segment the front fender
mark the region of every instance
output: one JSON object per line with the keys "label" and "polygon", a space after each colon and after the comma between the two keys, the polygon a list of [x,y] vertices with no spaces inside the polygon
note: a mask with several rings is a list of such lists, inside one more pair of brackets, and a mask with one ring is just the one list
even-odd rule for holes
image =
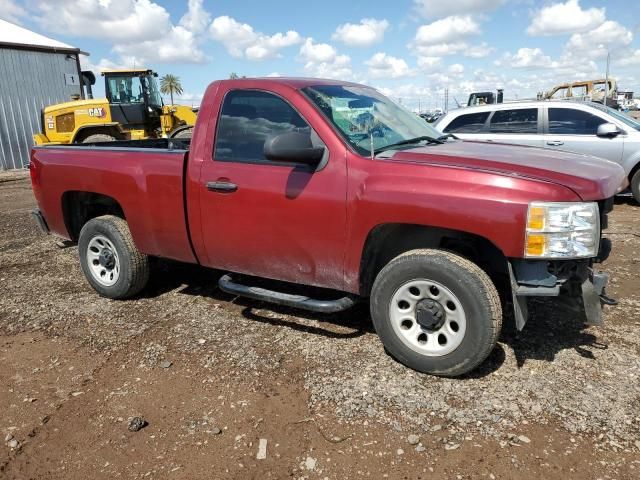
{"label": "front fender", "polygon": [[[525,228],[528,204],[533,201],[581,201],[576,193],[564,186],[540,180],[477,170],[432,165],[417,167],[409,165],[397,164],[390,167],[378,162],[372,162],[375,167],[369,174],[362,173],[363,181],[357,186],[352,182],[348,205],[348,219],[351,233],[347,253],[345,274],[349,288],[358,288],[360,263],[368,234],[379,224],[399,223],[448,229],[475,235],[487,240],[501,251],[505,257],[521,258],[524,253]],[[356,173],[352,178],[361,176]]]}

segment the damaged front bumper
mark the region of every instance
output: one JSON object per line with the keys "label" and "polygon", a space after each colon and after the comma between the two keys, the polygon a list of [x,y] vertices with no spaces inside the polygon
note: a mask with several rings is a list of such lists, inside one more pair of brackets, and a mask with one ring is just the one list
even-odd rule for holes
{"label": "damaged front bumper", "polygon": [[605,291],[609,277],[607,273],[595,270],[592,265],[597,261],[604,261],[605,257],[596,259],[580,260],[545,261],[512,260],[508,262],[516,326],[518,330],[522,330],[528,319],[528,313],[527,300],[531,297],[560,297],[567,305],[584,314],[586,325],[602,325],[602,311],[603,305],[614,305],[618,303],[607,296]]}

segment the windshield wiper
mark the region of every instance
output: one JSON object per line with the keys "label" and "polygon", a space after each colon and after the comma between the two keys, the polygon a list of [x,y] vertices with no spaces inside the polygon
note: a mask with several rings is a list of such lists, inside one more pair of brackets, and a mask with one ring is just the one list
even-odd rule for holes
{"label": "windshield wiper", "polygon": [[448,133],[436,138],[441,141],[445,141],[446,139],[451,138],[457,140],[460,138],[451,133]]}
{"label": "windshield wiper", "polygon": [[445,141],[428,136],[421,136],[405,140],[404,140],[378,148],[373,151],[376,155],[382,152],[399,146],[408,145],[425,141],[429,143],[436,144],[443,144]]}

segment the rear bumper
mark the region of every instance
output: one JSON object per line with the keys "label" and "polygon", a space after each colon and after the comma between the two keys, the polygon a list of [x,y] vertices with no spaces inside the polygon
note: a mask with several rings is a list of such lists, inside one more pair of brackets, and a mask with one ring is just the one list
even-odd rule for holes
{"label": "rear bumper", "polygon": [[35,209],[31,211],[31,214],[38,226],[42,232],[48,235],[50,232],[49,228],[44,217],[40,211],[39,209]]}

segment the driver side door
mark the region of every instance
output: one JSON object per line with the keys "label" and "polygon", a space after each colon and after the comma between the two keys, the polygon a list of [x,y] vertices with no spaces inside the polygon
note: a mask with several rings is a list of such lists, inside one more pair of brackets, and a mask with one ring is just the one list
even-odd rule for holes
{"label": "driver side door", "polygon": [[[231,89],[218,97],[223,103],[216,121],[213,151],[203,161],[200,177],[200,201],[202,236],[208,266],[229,271],[286,281],[337,289],[343,286],[343,268],[346,231],[346,165],[344,152],[320,138],[313,127],[288,100],[274,92],[249,89]],[[318,165],[267,160],[263,152],[265,140],[272,135],[290,131],[309,132],[315,145],[326,146],[324,158]]]}

